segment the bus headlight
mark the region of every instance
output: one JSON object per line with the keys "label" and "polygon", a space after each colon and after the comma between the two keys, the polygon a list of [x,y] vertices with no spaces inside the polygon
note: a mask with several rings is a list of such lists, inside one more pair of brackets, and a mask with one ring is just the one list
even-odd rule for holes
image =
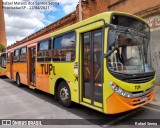
{"label": "bus headlight", "polygon": [[110,82],[110,85],[113,90],[114,91],[120,95],[124,97],[131,98],[133,97],[132,93],[126,91],[121,88],[113,82]]}

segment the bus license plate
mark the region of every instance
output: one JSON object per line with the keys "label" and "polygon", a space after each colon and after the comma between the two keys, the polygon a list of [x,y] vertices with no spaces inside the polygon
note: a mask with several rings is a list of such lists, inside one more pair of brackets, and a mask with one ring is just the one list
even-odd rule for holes
{"label": "bus license plate", "polygon": [[147,99],[146,95],[144,98],[143,96],[140,100],[140,102],[143,102],[147,100]]}

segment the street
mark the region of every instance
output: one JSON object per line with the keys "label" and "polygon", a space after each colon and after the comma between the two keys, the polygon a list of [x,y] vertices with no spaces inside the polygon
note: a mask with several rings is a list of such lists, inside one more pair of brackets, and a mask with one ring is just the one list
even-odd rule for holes
{"label": "street", "polygon": [[[72,106],[72,108],[65,108],[58,103],[60,102],[52,100],[55,98],[51,95],[47,94],[38,90],[33,90],[31,89],[27,86],[17,87],[15,82],[6,78],[1,78],[0,81],[0,119],[35,119],[39,120],[40,119],[53,119],[53,121],[47,123],[51,124],[58,119],[56,124],[61,126],[59,127],[69,127],[64,125],[71,125],[73,128],[76,124],[76,127],[84,128],[88,128],[93,127],[91,128],[108,127],[116,127],[120,128],[131,127],[136,127],[134,124],[136,124],[138,128],[140,124],[142,128],[143,127],[147,127],[145,126],[145,121],[150,122],[149,126],[148,127],[158,127],[160,126],[155,126],[159,121],[154,119],[160,119],[160,107],[158,106],[154,106],[149,104],[145,106],[132,111],[114,115],[106,115],[91,109],[75,103]],[[137,119],[142,119],[140,120],[135,120]],[[46,125],[45,127],[50,127]],[[52,125],[52,127],[54,126],[56,125]],[[155,120],[150,120],[153,119]],[[143,123],[138,123],[141,122]],[[115,124],[117,125],[112,125]]]}

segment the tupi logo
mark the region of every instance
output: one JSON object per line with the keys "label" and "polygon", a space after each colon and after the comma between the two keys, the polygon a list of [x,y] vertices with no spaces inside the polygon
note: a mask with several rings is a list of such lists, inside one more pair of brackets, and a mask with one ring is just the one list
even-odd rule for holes
{"label": "tupi logo", "polygon": [[41,73],[44,74],[49,74],[50,75],[52,71],[54,75],[56,75],[55,70],[55,66],[54,66],[51,64],[41,64]]}

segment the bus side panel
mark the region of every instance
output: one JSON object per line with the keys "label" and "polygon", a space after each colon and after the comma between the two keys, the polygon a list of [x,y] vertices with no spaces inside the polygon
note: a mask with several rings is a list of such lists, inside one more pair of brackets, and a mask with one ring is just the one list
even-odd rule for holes
{"label": "bus side panel", "polygon": [[6,69],[5,69],[1,67],[0,68],[0,76],[5,76],[6,74]]}
{"label": "bus side panel", "polygon": [[49,93],[49,89],[50,91],[49,86],[49,75],[45,75],[43,78],[42,84],[43,86],[43,91],[45,91],[45,92]]}
{"label": "bus side panel", "polygon": [[52,63],[53,67],[55,67],[55,71],[53,72],[51,72],[50,77],[50,93],[53,94],[54,92],[53,93],[55,86],[55,82],[60,78],[64,79],[67,83],[70,89],[71,95],[71,100],[78,103],[79,101],[79,96],[78,98],[79,93],[78,90],[78,86],[77,75],[74,74],[74,62],[54,62],[56,63]]}
{"label": "bus side panel", "polygon": [[10,69],[10,63],[7,63],[6,66],[6,76],[9,78],[11,78]]}
{"label": "bus side panel", "polygon": [[45,92],[50,93],[49,82],[49,67],[47,63],[37,63],[36,70],[36,88]]}
{"label": "bus side panel", "polygon": [[28,85],[26,84],[28,84],[27,77],[27,63],[21,63],[23,64],[19,64],[19,67],[21,68],[17,69],[17,70],[20,76],[21,83]]}
{"label": "bus side panel", "polygon": [[15,80],[16,80],[16,75],[18,67],[19,66],[15,63],[13,63],[12,68],[12,75],[13,73],[12,79]]}
{"label": "bus side panel", "polygon": [[[107,113],[107,106],[106,99],[108,99],[108,98],[113,92],[113,91],[109,85],[109,80],[108,82],[109,78],[108,79],[109,76],[106,65],[107,61],[106,57],[105,59],[104,57],[104,65],[103,63],[104,68],[103,66],[104,72],[104,77],[103,92],[103,105],[104,111],[103,109],[104,113]],[[110,29],[106,28],[105,31],[104,36],[104,40],[108,40],[108,30]],[[106,53],[107,49],[106,51],[107,47],[107,43],[104,42],[104,54],[106,54]]]}
{"label": "bus side panel", "polygon": [[13,79],[16,80],[16,74],[19,73],[21,82],[22,83],[27,85],[28,84],[27,81],[27,64],[25,63],[14,63],[13,66]]}

